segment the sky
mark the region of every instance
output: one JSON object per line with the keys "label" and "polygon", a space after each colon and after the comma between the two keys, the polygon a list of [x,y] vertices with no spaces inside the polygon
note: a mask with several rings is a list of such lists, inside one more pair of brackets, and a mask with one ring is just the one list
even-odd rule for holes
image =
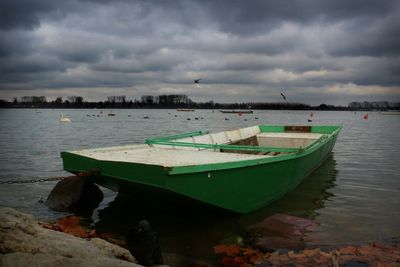
{"label": "sky", "polygon": [[[44,95],[50,101],[58,97],[81,96],[87,101],[105,101],[107,96],[125,95],[127,99],[140,99],[141,95],[185,94],[197,102],[213,101],[225,103],[232,102],[299,102],[312,105],[324,104],[345,105],[353,101],[379,101],[400,102],[400,1],[396,0],[287,0],[283,1],[251,0],[244,1],[230,0],[116,0],[112,1],[100,0],[0,0],[0,99],[11,100],[15,97]],[[201,78],[200,83],[196,84],[192,80]],[[286,94],[287,99],[283,100],[280,93]]]}

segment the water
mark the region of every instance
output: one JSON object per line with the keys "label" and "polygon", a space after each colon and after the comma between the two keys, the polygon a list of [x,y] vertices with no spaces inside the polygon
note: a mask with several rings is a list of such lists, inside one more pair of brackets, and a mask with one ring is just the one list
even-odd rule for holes
{"label": "water", "polygon": [[[231,234],[233,230],[233,222],[237,221],[246,226],[256,223],[275,213],[285,213],[315,220],[317,229],[306,237],[307,244],[328,245],[343,244],[387,239],[400,236],[400,116],[369,113],[369,120],[363,120],[364,113],[314,111],[313,123],[307,123],[309,111],[256,111],[251,115],[224,114],[210,110],[197,110],[193,112],[178,112],[174,110],[61,110],[4,109],[0,112],[0,180],[29,179],[38,177],[69,176],[62,169],[60,152],[65,150],[141,143],[148,137],[200,130],[220,131],[259,124],[338,124],[344,126],[332,154],[324,164],[306,179],[293,191],[271,205],[249,215],[238,215],[217,210],[185,210],[162,203],[151,203],[151,198],[145,206],[140,200],[104,189],[105,198],[89,220],[96,229],[121,235],[143,217],[148,218],[159,233],[164,252],[183,254],[189,257],[208,259],[212,258],[212,247]],[[9,206],[33,214],[42,219],[56,219],[66,214],[48,210],[39,200],[46,197],[54,186],[55,182],[28,184],[0,185],[0,205]],[[59,117],[61,113],[71,118],[72,123],[59,123]],[[106,116],[110,112],[116,113],[115,117]]]}

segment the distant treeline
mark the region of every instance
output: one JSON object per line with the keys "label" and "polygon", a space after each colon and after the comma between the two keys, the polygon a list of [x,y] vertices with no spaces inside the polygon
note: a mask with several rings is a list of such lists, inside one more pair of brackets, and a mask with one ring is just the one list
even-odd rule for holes
{"label": "distant treeline", "polygon": [[29,108],[72,109],[93,109],[91,108],[103,109],[107,108],[112,109],[138,109],[142,108],[167,109],[187,108],[196,109],[238,109],[275,110],[355,110],[400,110],[400,103],[391,103],[387,105],[377,105],[373,103],[383,103],[381,102],[362,102],[364,105],[356,105],[354,101],[346,107],[323,104],[315,106],[299,103],[282,102],[270,103],[263,102],[233,103],[216,103],[212,101],[205,102],[175,103],[164,104],[156,103],[144,103],[138,100],[132,101],[126,101],[125,98],[121,98],[109,97],[107,101],[93,102],[84,101],[82,97],[76,96],[69,97],[63,101],[61,97],[60,97],[53,101],[47,101],[45,97],[29,96],[31,97],[23,97],[19,100],[15,97],[13,101],[0,100],[0,108]]}

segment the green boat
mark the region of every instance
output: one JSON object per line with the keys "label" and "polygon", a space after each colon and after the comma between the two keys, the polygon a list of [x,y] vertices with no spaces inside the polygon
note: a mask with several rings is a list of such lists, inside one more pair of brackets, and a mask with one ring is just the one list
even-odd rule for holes
{"label": "green boat", "polygon": [[280,198],[293,189],[328,157],[333,148],[341,126],[294,126],[260,125],[215,133],[199,131],[157,138],[147,139],[144,144],[80,150],[61,153],[65,170],[74,173],[97,171],[87,178],[98,184],[116,191],[140,192],[169,197],[182,197],[186,200],[195,200],[214,206],[240,213],[248,213],[265,206]]}

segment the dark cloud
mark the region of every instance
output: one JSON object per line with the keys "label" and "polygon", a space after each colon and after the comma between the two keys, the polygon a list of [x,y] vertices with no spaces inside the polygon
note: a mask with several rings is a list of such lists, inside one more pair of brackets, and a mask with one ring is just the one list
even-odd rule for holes
{"label": "dark cloud", "polygon": [[[58,92],[82,92],[95,96],[97,90],[102,90],[101,96],[115,90],[139,98],[141,93],[177,92],[186,93],[199,98],[231,99],[239,96],[243,101],[273,97],[283,86],[303,100],[306,91],[309,99],[320,100],[340,92],[343,96],[334,98],[343,102],[353,93],[359,95],[364,89],[367,97],[384,97],[388,92],[397,98],[400,93],[400,2],[363,0],[345,1],[293,0],[289,1],[183,0],[178,1],[82,0],[58,1],[48,0],[0,1],[0,97],[12,94],[12,90],[49,90],[54,94]],[[203,87],[200,91],[192,88],[191,80],[202,76]],[[348,93],[342,88],[348,88]]]}
{"label": "dark cloud", "polygon": [[254,1],[201,1],[202,5],[212,14],[214,19],[219,23],[223,31],[241,34],[248,34],[264,32],[280,24],[288,22],[304,24],[324,23],[328,24],[343,20],[366,17],[374,19],[390,14],[394,8],[398,6],[398,2],[394,0],[390,1],[359,0],[351,1],[320,1],[316,0],[268,1],[258,0]]}
{"label": "dark cloud", "polygon": [[61,2],[49,0],[20,0],[16,1],[12,0],[2,0],[0,3],[0,29],[5,30],[11,30],[17,28],[22,28],[27,30],[31,30],[36,27],[40,26],[41,15],[49,12],[54,11]]}

